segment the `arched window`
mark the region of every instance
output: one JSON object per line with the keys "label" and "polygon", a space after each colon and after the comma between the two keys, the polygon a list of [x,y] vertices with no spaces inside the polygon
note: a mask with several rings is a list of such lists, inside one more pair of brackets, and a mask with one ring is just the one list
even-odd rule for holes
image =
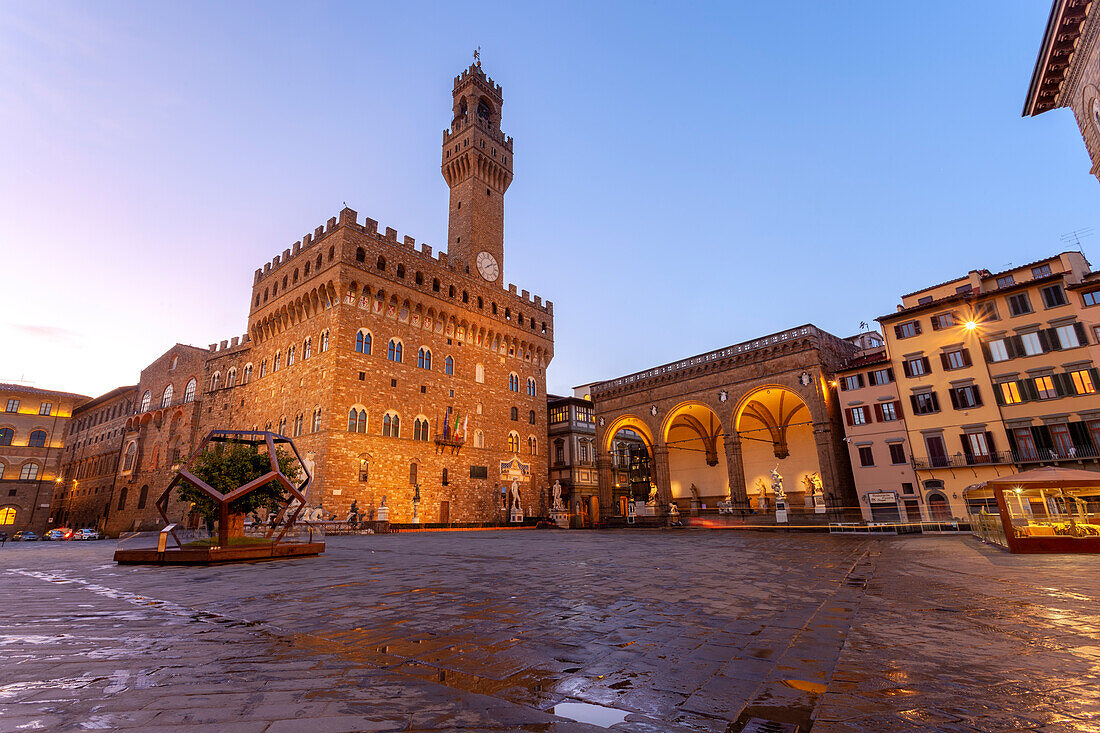
{"label": "arched window", "polygon": [[418,368],[430,370],[431,368],[431,353],[430,349],[420,348],[418,352],[418,357],[417,364]]}
{"label": "arched window", "polygon": [[226,388],[230,388],[236,385],[236,377],[237,371],[235,367],[231,367],[227,372],[226,377]]}
{"label": "arched window", "polygon": [[298,437],[302,434],[304,419],[303,413],[298,413],[296,417],[295,416],[293,435],[294,437]]}
{"label": "arched window", "polygon": [[304,276],[308,276],[310,275],[311,267],[311,263],[307,260],[304,266]]}
{"label": "arched window", "polygon": [[263,359],[261,362],[259,376],[261,378],[265,377],[267,373],[267,359]]}
{"label": "arched window", "polygon": [[172,403],[173,393],[173,385],[168,385],[163,392],[162,397],[161,407],[164,408],[170,407]]}
{"label": "arched window", "polygon": [[10,446],[12,443],[14,432],[12,428],[0,428],[0,445],[6,446]]}
{"label": "arched window", "polygon": [[418,471],[418,463],[414,461],[410,463],[409,472],[409,481],[410,485],[414,485],[417,483]]}
{"label": "arched window", "polygon": [[456,292],[455,288],[452,284],[450,287],[449,285],[448,293],[449,297],[454,298],[455,296],[455,292]]}
{"label": "arched window", "polygon": [[527,394],[530,396],[535,396],[537,392],[536,387],[536,381],[532,378],[527,378]]}
{"label": "arched window", "polygon": [[295,361],[296,350],[294,346],[288,347],[287,358],[287,366],[294,365]]}
{"label": "arched window", "polygon": [[396,269],[396,273],[397,277],[401,278],[405,278],[405,268],[403,264],[398,264]]}
{"label": "arched window", "polygon": [[251,363],[247,363],[244,369],[243,378],[243,383],[248,384],[251,380],[253,372],[253,366]]}
{"label": "arched window", "polygon": [[44,447],[45,445],[47,435],[45,430],[35,430],[30,433],[28,444],[29,447]]}
{"label": "arched window", "polygon": [[529,436],[528,441],[528,453],[533,456],[538,455],[537,444],[537,438],[534,436]]}
{"label": "arched window", "polygon": [[318,432],[321,428],[321,408],[317,407],[314,411],[313,415],[312,428],[312,432]]}
{"label": "arched window", "polygon": [[196,389],[196,380],[193,378],[186,383],[183,399],[184,404],[190,403],[194,401]]}
{"label": "arched window", "polygon": [[0,507],[0,525],[11,525],[15,523],[16,513],[16,509],[12,507]]}
{"label": "arched window", "polygon": [[437,278],[433,278],[432,287],[433,291],[435,292],[439,292],[440,290],[440,282]]}
{"label": "arched window", "polygon": [[367,483],[369,479],[369,460],[366,458],[360,458],[359,465],[359,480],[364,483]]}
{"label": "arched window", "polygon": [[386,262],[384,257],[379,256],[377,260],[376,266],[379,271],[384,271],[386,267]]}
{"label": "arched window", "polygon": [[321,346],[320,350],[322,354],[327,351],[329,347],[329,330],[324,330],[321,334]]}
{"label": "arched window", "polygon": [[125,471],[129,471],[133,469],[135,458],[136,460],[136,443],[130,442],[125,451],[123,469]]}
{"label": "arched window", "polygon": [[151,405],[151,390],[146,390],[141,400],[139,412],[144,412],[149,410]]}
{"label": "arched window", "polygon": [[383,436],[388,437],[400,437],[400,419],[397,414],[388,412],[384,415],[383,422]]}
{"label": "arched window", "polygon": [[143,485],[140,490],[139,494],[139,498],[137,506],[137,509],[144,509],[146,506],[149,490],[148,485]]}
{"label": "arched window", "polygon": [[390,339],[388,347],[387,358],[391,361],[398,362],[402,362],[402,343],[395,339]]}
{"label": "arched window", "polygon": [[514,453],[519,453],[519,436],[517,432],[513,431],[509,433],[508,440],[508,450]]}
{"label": "arched window", "polygon": [[22,466],[20,477],[21,480],[33,480],[37,479],[39,471],[39,467],[37,463],[27,463]]}
{"label": "arched window", "polygon": [[510,410],[510,419],[513,421],[518,421],[518,408],[514,406]]}
{"label": "arched window", "polygon": [[423,275],[421,271],[416,271],[414,280],[416,285],[423,285]]}
{"label": "arched window", "polygon": [[445,360],[445,374],[449,375],[453,375],[454,371],[454,361],[451,356],[447,356]]}
{"label": "arched window", "polygon": [[117,510],[121,511],[125,509],[125,507],[127,496],[127,487],[123,486],[119,494],[119,502],[118,500]]}
{"label": "arched window", "polygon": [[279,423],[278,432],[281,436],[286,434],[286,423],[287,421],[285,416],[281,416]]}
{"label": "arched window", "polygon": [[508,388],[510,391],[517,392],[519,391],[519,375],[513,372],[509,374],[508,381]]}
{"label": "arched window", "polygon": [[423,441],[428,441],[429,424],[427,418],[417,418],[414,422],[414,440]]}
{"label": "arched window", "polygon": [[532,425],[536,424],[536,414],[534,410],[529,411],[529,424],[533,424]]}
{"label": "arched window", "polygon": [[303,342],[303,346],[302,359],[308,359],[312,354],[312,341],[311,337],[307,337]]}
{"label": "arched window", "polygon": [[484,433],[480,430],[475,430],[474,437],[474,447],[479,448],[484,448]]}
{"label": "arched window", "polygon": [[0,480],[2,480],[4,476],[4,472],[6,467],[4,463],[0,463]]}
{"label": "arched window", "polygon": [[372,345],[372,335],[367,329],[362,329],[357,332],[355,346],[356,352],[371,355]]}
{"label": "arched window", "polygon": [[211,378],[210,391],[212,392],[216,391],[219,387],[221,377],[220,372],[215,371]]}
{"label": "arched window", "polygon": [[366,254],[364,249],[361,247],[356,249],[355,258],[357,262],[364,263],[366,259]]}
{"label": "arched window", "polygon": [[484,383],[485,379],[484,368],[482,364],[478,363],[475,367],[475,381],[479,383]]}
{"label": "arched window", "polygon": [[272,364],[272,373],[279,371],[281,360],[281,352],[277,352],[274,356]]}
{"label": "arched window", "polygon": [[[354,407],[349,411],[348,426],[348,432],[352,432],[365,433],[367,426],[367,415],[365,409],[360,410]],[[319,417],[319,408],[314,414]]]}

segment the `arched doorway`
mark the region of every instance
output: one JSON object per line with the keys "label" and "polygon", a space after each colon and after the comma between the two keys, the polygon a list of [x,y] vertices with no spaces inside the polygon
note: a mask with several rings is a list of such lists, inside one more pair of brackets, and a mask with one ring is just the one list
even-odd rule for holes
{"label": "arched doorway", "polygon": [[701,403],[690,402],[680,404],[671,410],[664,424],[663,442],[668,451],[669,477],[671,498],[682,509],[713,508],[729,498],[729,476],[724,446],[725,431],[717,414],[709,407]]}
{"label": "arched doorway", "polygon": [[952,521],[952,516],[950,506],[946,497],[941,493],[935,491],[927,493],[926,498],[929,514],[932,521]]}
{"label": "arched doorway", "polygon": [[742,398],[735,412],[735,427],[740,442],[746,493],[753,509],[764,510],[774,508],[774,497],[772,471],[777,469],[782,479],[784,490],[791,508],[812,506],[812,497],[815,484],[821,488],[821,471],[813,428],[813,417],[807,404],[798,394],[782,386],[760,387]]}
{"label": "arched doorway", "polygon": [[628,516],[628,502],[646,500],[652,492],[655,485],[653,467],[653,439],[648,427],[639,418],[632,416],[622,416],[607,429],[604,449],[611,463],[610,510],[616,516]]}

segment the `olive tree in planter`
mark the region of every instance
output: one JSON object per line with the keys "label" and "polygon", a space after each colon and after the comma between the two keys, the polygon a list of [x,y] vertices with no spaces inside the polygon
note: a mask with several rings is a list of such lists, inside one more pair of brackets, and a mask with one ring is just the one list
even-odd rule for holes
{"label": "olive tree in planter", "polygon": [[[224,495],[263,476],[272,470],[269,454],[248,443],[230,442],[213,442],[190,461],[190,471],[197,478]],[[229,547],[230,537],[243,536],[243,525],[247,515],[261,508],[276,514],[288,499],[288,492],[275,478],[228,503],[227,515],[222,515],[218,501],[186,479],[180,481],[177,487],[179,499],[192,503],[192,511],[206,520],[219,520],[218,544],[223,547]],[[292,481],[297,480],[300,470],[296,456],[276,447],[275,456],[280,472]]]}

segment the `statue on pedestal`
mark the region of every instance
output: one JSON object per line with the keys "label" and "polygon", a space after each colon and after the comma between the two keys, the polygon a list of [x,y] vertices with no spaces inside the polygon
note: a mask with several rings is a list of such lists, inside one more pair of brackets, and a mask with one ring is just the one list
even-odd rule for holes
{"label": "statue on pedestal", "polygon": [[551,510],[555,512],[559,512],[566,511],[562,501],[562,488],[559,481],[555,481],[552,487],[552,505]]}
{"label": "statue on pedestal", "polygon": [[519,484],[517,480],[513,480],[510,490],[512,501],[512,508],[515,510],[521,510],[520,497]]}
{"label": "statue on pedestal", "polygon": [[772,482],[771,487],[777,502],[786,500],[785,493],[783,487],[783,481],[782,476],[779,472],[778,463],[775,468],[771,471]]}

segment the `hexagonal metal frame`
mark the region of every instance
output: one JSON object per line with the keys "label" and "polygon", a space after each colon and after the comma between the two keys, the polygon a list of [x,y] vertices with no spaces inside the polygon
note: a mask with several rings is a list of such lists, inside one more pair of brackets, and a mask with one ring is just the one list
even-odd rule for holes
{"label": "hexagonal metal frame", "polygon": [[[179,470],[154,504],[166,525],[171,524],[167,514],[167,506],[172,490],[185,481],[193,485],[219,504],[219,522],[228,522],[229,513],[228,508],[231,502],[274,480],[288,490],[291,496],[277,514],[275,523],[268,531],[265,538],[270,540],[295,498],[300,504],[287,520],[282,530],[271,544],[277,545],[292,527],[305,507],[313,478],[292,440],[286,436],[269,431],[233,430],[215,430],[209,432],[187,459],[183,468]],[[263,444],[267,447],[270,461],[271,471],[224,494],[218,491],[196,476],[189,470],[194,460],[210,443],[237,443],[257,446]],[[288,445],[301,466],[306,478],[297,486],[279,470],[276,449],[277,444]],[[170,534],[180,550],[184,547],[173,529]]]}

